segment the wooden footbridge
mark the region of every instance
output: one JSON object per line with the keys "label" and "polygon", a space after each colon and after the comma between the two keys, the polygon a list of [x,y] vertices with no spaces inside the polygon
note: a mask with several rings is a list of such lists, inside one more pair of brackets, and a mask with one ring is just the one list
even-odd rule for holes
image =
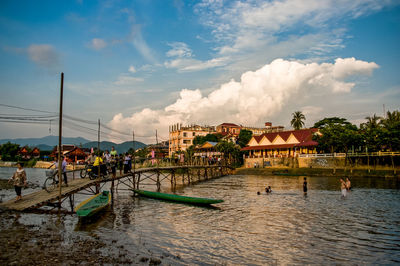
{"label": "wooden footbridge", "polygon": [[[61,191],[61,199],[58,187],[50,193],[43,189],[27,195],[23,195],[23,199],[16,202],[12,200],[0,203],[0,208],[5,209],[19,211],[43,211],[54,212],[55,210],[67,212],[74,212],[75,200],[74,194],[92,195],[98,193],[105,184],[111,183],[111,193],[115,190],[127,190],[140,189],[140,185],[154,186],[159,192],[162,182],[169,181],[172,189],[176,188],[177,184],[183,186],[206,180],[223,176],[231,173],[233,168],[229,166],[213,165],[189,165],[187,166],[153,167],[147,168],[140,168],[126,174],[118,175],[114,178],[110,177],[91,180],[88,178],[81,178],[68,181],[68,187],[62,186]],[[65,206],[64,202],[69,202],[69,208]]]}

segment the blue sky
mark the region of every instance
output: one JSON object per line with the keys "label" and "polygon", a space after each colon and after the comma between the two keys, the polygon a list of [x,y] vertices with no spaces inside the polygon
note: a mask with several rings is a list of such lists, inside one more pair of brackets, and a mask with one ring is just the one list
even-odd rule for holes
{"label": "blue sky", "polygon": [[[225,122],[261,127],[266,121],[289,128],[291,114],[300,109],[306,116],[307,127],[324,117],[335,116],[345,117],[356,124],[362,123],[365,117],[374,114],[382,115],[384,104],[387,111],[399,109],[400,95],[399,61],[400,25],[400,6],[397,1],[290,0],[282,1],[179,1],[96,1],[81,0],[77,1],[0,1],[0,105],[0,114],[39,114],[35,112],[3,106],[8,105],[57,112],[59,99],[60,71],[65,73],[64,112],[73,117],[93,121],[99,120],[116,132],[109,134],[103,134],[102,138],[117,141],[129,140],[128,134],[134,130],[139,140],[148,143],[154,142],[155,129],[163,140],[168,138],[168,125],[176,123],[216,125]],[[54,120],[50,131],[48,122],[41,125],[0,122],[0,138],[37,137],[53,134],[58,135]],[[63,133],[67,136],[81,136],[95,140],[98,135],[66,123]],[[95,129],[94,123],[85,126]],[[128,133],[121,136],[117,131]]]}

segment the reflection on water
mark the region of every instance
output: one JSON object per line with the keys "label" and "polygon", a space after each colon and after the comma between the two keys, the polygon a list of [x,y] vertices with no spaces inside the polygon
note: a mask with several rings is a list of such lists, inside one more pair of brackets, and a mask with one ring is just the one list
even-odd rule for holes
{"label": "reflection on water", "polygon": [[[239,264],[264,264],[276,262],[280,264],[314,263],[400,263],[400,191],[395,189],[398,185],[394,180],[385,180],[373,181],[364,178],[352,179],[354,189],[347,198],[341,199],[338,178],[318,177],[308,177],[309,191],[306,197],[302,193],[302,177],[229,176],[184,188],[179,194],[190,196],[222,198],[225,202],[217,205],[218,209],[210,209],[143,198],[132,198],[123,194],[118,197],[114,211],[116,215],[115,230],[125,230],[128,236],[127,242],[141,243],[156,253],[166,252],[182,257],[176,263],[214,264],[218,263]],[[268,195],[263,191],[266,185],[271,185],[274,192]],[[370,185],[378,185],[379,189]],[[262,195],[256,195],[259,190]]]}
{"label": "reflection on water", "polygon": [[[400,263],[400,198],[399,181],[395,179],[375,178],[352,178],[353,191],[345,198],[341,198],[339,178],[325,177],[308,177],[308,194],[304,196],[302,190],[303,177],[263,176],[239,176],[228,176],[179,189],[177,193],[182,195],[225,199],[223,203],[217,204],[217,208],[207,208],[167,202],[144,198],[133,198],[130,192],[120,191],[115,194],[114,207],[100,215],[99,219],[89,224],[80,224],[75,216],[69,216],[63,221],[65,228],[80,234],[93,234],[112,244],[116,241],[135,254],[142,249],[152,254],[161,254],[174,264],[200,264],[211,265],[224,263],[231,264],[247,264],[263,265],[276,263],[283,264],[391,264]],[[264,192],[267,185],[272,187],[273,192],[269,195]],[[168,184],[164,184],[161,191],[169,192]]]}

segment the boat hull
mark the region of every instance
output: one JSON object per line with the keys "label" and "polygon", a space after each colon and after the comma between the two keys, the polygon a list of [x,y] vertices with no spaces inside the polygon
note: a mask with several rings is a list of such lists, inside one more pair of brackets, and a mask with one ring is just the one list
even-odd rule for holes
{"label": "boat hull", "polygon": [[223,200],[219,199],[202,198],[196,197],[191,197],[183,196],[172,194],[156,192],[149,191],[143,190],[135,190],[133,191],[141,196],[142,196],[155,199],[158,199],[170,201],[184,203],[198,205],[207,205],[219,203],[223,202]]}
{"label": "boat hull", "polygon": [[78,205],[75,209],[76,215],[82,218],[86,217],[90,217],[94,215],[109,205],[111,201],[111,193],[108,191],[102,191],[104,192],[95,195],[84,201]]}

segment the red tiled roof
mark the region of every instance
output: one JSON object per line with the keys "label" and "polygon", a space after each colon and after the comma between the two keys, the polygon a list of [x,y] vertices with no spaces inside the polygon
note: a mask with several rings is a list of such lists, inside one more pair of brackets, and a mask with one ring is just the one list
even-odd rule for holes
{"label": "red tiled roof", "polygon": [[[245,150],[249,150],[254,149],[254,150],[265,149],[269,148],[272,149],[277,148],[296,147],[300,147],[315,146],[319,144],[311,139],[315,132],[318,132],[318,129],[312,128],[308,129],[294,130],[289,131],[277,132],[265,133],[261,135],[257,136],[253,136],[257,143],[261,143],[260,142],[264,136],[272,143],[277,136],[279,136],[286,142],[292,133],[295,138],[300,142],[296,144],[289,144],[271,145],[254,146],[246,147]],[[290,145],[286,147],[285,145]]]}
{"label": "red tiled roof", "polygon": [[306,142],[295,144],[286,144],[268,145],[252,146],[248,146],[241,149],[242,151],[251,150],[259,150],[278,149],[285,149],[297,147],[307,147],[314,146],[318,145],[318,142],[312,141],[308,141]]}
{"label": "red tiled roof", "polygon": [[307,141],[312,140],[312,137],[313,133],[317,132],[319,130],[314,128],[309,128],[311,129],[306,129],[296,130],[277,132],[265,133],[257,137],[256,140],[258,143],[262,138],[264,136],[269,140],[272,142],[276,137],[278,134],[283,140],[287,141],[287,140],[292,133],[297,139],[300,143]]}
{"label": "red tiled roof", "polygon": [[237,125],[232,123],[223,123],[218,126],[224,126],[237,127],[241,127]]}

